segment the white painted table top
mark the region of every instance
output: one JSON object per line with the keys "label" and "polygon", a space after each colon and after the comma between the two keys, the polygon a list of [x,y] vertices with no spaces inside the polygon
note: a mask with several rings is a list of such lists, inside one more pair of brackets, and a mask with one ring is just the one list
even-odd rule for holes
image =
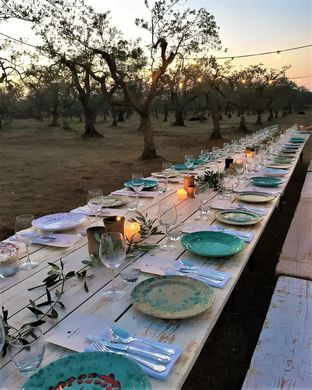
{"label": "white painted table top", "polygon": [[[89,293],[84,292],[83,283],[73,279],[68,281],[62,301],[67,308],[58,310],[59,316],[55,322],[48,322],[40,327],[49,337],[49,331],[56,327],[61,327],[64,320],[77,313],[94,316],[94,321],[106,321],[115,322],[138,335],[172,343],[178,344],[183,348],[183,352],[167,381],[151,379],[153,389],[179,389],[183,384],[223,309],[264,229],[280,199],[280,195],[270,202],[263,205],[269,209],[261,222],[256,225],[247,227],[234,227],[254,234],[253,241],[246,245],[243,251],[230,258],[224,259],[207,259],[206,263],[219,270],[231,272],[232,277],[224,289],[215,289],[215,300],[211,308],[199,316],[183,320],[164,320],[155,318],[142,314],[131,306],[130,295],[132,286],[126,286],[118,276],[117,283],[128,292],[127,298],[117,302],[107,302],[101,295],[103,291],[109,288],[111,280],[111,272],[103,267],[93,270],[93,278],[88,282]],[[0,279],[0,294],[1,304],[9,311],[10,323],[18,326],[26,321],[31,321],[35,318],[26,307],[30,298],[38,303],[45,298],[45,289],[39,289],[28,291],[29,288],[42,283],[49,269],[47,262],[56,262],[61,258],[65,266],[65,270],[77,270],[81,268],[81,260],[88,258],[86,237],[70,248],[59,248],[35,245],[31,246],[31,257],[41,264],[33,270],[20,270],[15,276],[5,279]],[[181,184],[170,184],[170,191],[155,198],[144,198],[144,204],[140,210],[148,213],[149,218],[156,217],[158,203],[164,199],[176,203],[180,222],[193,222],[198,214],[199,199],[177,200],[176,192]],[[11,390],[20,388],[25,379],[18,374],[7,356],[0,360],[0,366],[1,388]],[[166,258],[169,263],[180,257],[196,260],[195,256],[185,250],[178,241],[176,251],[166,252],[156,249],[145,254],[140,261],[151,258],[156,262],[158,258]],[[47,344],[44,360],[42,366],[72,352],[56,345]],[[293,165],[280,188],[284,191],[296,165],[297,159]],[[94,217],[88,217],[85,226],[79,227],[80,231],[88,226],[99,224]],[[167,239],[160,236],[152,236],[149,241],[155,242]],[[208,219],[211,224],[216,223],[213,211]],[[143,274],[140,279],[149,278],[151,274]],[[128,212],[125,218],[131,218],[133,214]],[[215,192],[210,196],[217,196]]]}

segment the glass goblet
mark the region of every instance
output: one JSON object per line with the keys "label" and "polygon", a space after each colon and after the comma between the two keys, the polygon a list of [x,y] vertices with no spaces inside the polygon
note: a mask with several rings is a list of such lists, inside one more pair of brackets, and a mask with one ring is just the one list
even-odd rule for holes
{"label": "glass goblet", "polygon": [[95,216],[98,217],[98,213],[101,211],[102,207],[101,199],[100,199],[103,195],[103,193],[101,189],[90,189],[92,190],[88,190],[87,199],[87,203],[92,212],[94,212]]}
{"label": "glass goblet", "polygon": [[134,210],[138,209],[139,205],[139,195],[140,191],[142,191],[144,187],[144,177],[142,173],[133,173],[132,175],[131,186],[133,190],[134,190],[136,195],[135,200],[135,206],[133,210]]}
{"label": "glass goblet", "polygon": [[115,269],[119,267],[124,261],[126,256],[126,245],[124,237],[121,233],[113,232],[109,233],[105,233],[101,236],[100,243],[99,252],[99,256],[102,262],[105,266],[113,271],[112,285],[112,289],[105,292],[103,294],[104,297],[112,301],[118,300],[124,297],[127,294],[123,291],[117,290],[115,284]]}
{"label": "glass goblet", "polygon": [[188,169],[189,169],[193,168],[194,164],[194,156],[192,155],[185,155],[185,161],[184,163],[187,168]]}
{"label": "glass goblet", "polygon": [[32,241],[32,232],[28,229],[32,228],[32,224],[34,220],[34,215],[30,214],[23,214],[15,217],[15,237],[17,242],[21,242],[25,244],[26,248],[26,255],[27,253],[26,261],[20,264],[19,268],[24,270],[31,269],[37,267],[40,263],[35,262],[30,259],[29,246]]}
{"label": "glass goblet", "polygon": [[159,223],[165,227],[166,235],[167,235],[167,239],[166,243],[160,246],[160,249],[166,251],[175,250],[176,248],[171,242],[170,238],[168,236],[169,231],[170,227],[176,224],[177,222],[177,211],[175,205],[171,205],[163,203],[159,203],[158,213]]}
{"label": "glass goblet", "polygon": [[162,174],[165,178],[165,186],[167,190],[169,178],[172,174],[173,170],[172,167],[172,163],[170,162],[163,162],[162,165]]}

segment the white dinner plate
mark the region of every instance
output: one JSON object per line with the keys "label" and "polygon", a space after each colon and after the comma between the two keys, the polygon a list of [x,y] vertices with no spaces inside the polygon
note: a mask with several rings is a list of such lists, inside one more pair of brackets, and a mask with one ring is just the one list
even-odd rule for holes
{"label": "white dinner plate", "polygon": [[87,217],[83,214],[77,213],[60,213],[48,215],[41,217],[37,219],[33,222],[33,226],[43,231],[60,231],[65,230],[72,229],[78,226],[83,223],[86,218]]}

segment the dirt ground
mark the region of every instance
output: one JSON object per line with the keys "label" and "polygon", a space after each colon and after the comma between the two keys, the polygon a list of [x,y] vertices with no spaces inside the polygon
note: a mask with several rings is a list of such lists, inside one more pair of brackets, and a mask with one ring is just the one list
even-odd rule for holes
{"label": "dirt ground", "polygon": [[[82,131],[81,124],[72,122],[73,129],[69,131],[48,126],[48,122],[38,122],[30,120],[17,120],[0,130],[0,240],[13,233],[15,216],[24,213],[32,213],[37,217],[42,215],[69,210],[85,203],[87,190],[91,188],[103,188],[104,193],[109,193],[113,190],[121,187],[123,182],[129,178],[133,170],[140,169],[146,175],[160,168],[162,159],[144,163],[138,160],[143,148],[142,134],[136,130],[139,122],[135,117],[124,123],[119,123],[117,128],[110,127],[110,120],[97,123],[97,129],[105,136],[101,139],[92,139],[88,140],[80,138]],[[298,165],[291,181],[288,186],[283,207],[275,211],[232,295],[198,359],[183,387],[184,390],[207,389],[227,390],[240,389],[261,329],[276,281],[274,273],[276,263],[299,197],[307,166],[312,157],[311,139],[304,151],[302,163]],[[158,154],[167,160],[175,162],[182,161],[186,153],[198,154],[201,149],[209,149],[214,145],[221,145],[225,141],[245,135],[235,130],[240,119],[235,116],[221,120],[222,134],[225,140],[214,141],[208,140],[211,133],[211,118],[202,123],[186,121],[186,128],[171,127],[170,122],[165,123],[158,119],[154,119],[155,141]],[[291,114],[276,121],[283,129],[297,123],[306,125],[312,123],[312,110],[303,115]],[[254,116],[247,116],[247,125],[252,131],[257,129]]]}

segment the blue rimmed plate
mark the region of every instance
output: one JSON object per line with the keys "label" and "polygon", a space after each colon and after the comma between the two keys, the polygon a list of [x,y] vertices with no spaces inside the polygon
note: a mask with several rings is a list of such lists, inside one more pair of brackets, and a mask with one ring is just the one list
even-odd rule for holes
{"label": "blue rimmed plate", "polygon": [[209,257],[225,257],[232,256],[237,253],[241,251],[245,246],[244,241],[237,237],[223,232],[207,231],[201,231],[184,235],[181,241],[182,245],[189,251],[197,255]]}
{"label": "blue rimmed plate", "polygon": [[147,376],[138,364],[124,356],[113,353],[103,352],[84,352],[67,356],[51,363],[42,368],[28,379],[24,385],[22,390],[65,389],[69,388],[74,389],[88,389],[92,390],[105,388],[128,390],[132,389],[141,390],[152,390],[151,384]]}
{"label": "blue rimmed plate", "polygon": [[226,210],[220,211],[216,213],[216,218],[220,221],[227,224],[234,225],[253,225],[259,222],[264,218],[258,214],[249,211],[233,209],[233,210],[229,209],[231,210]]}
{"label": "blue rimmed plate", "polygon": [[183,170],[181,171],[188,170],[193,170],[194,168],[195,167],[189,168],[188,169],[184,163],[178,163],[174,165],[175,169],[178,170]]}
{"label": "blue rimmed plate", "polygon": [[199,314],[205,311],[212,305],[214,298],[214,293],[211,287],[201,281],[184,276],[160,276],[147,279],[135,286],[131,294],[132,304],[140,311],[144,313],[158,318],[169,319],[179,319],[191,317]]}
{"label": "blue rimmed plate", "polygon": [[272,168],[266,167],[262,167],[260,171],[261,171],[262,174],[266,176],[279,177],[285,176],[285,175],[290,171],[286,169]]}
{"label": "blue rimmed plate", "polygon": [[253,184],[257,186],[264,187],[275,187],[283,183],[283,179],[275,177],[260,176],[256,177],[253,177],[248,180]]}
{"label": "blue rimmed plate", "polygon": [[[144,179],[144,189],[151,189],[157,186],[158,185],[158,181],[156,178],[155,180],[151,179]],[[132,188],[132,180],[129,180],[124,183],[124,185],[125,187],[133,189]]]}
{"label": "blue rimmed plate", "polygon": [[86,220],[86,215],[78,213],[60,213],[48,215],[41,217],[37,219],[33,222],[33,226],[43,231],[60,231],[65,230],[72,229],[80,225]]}

